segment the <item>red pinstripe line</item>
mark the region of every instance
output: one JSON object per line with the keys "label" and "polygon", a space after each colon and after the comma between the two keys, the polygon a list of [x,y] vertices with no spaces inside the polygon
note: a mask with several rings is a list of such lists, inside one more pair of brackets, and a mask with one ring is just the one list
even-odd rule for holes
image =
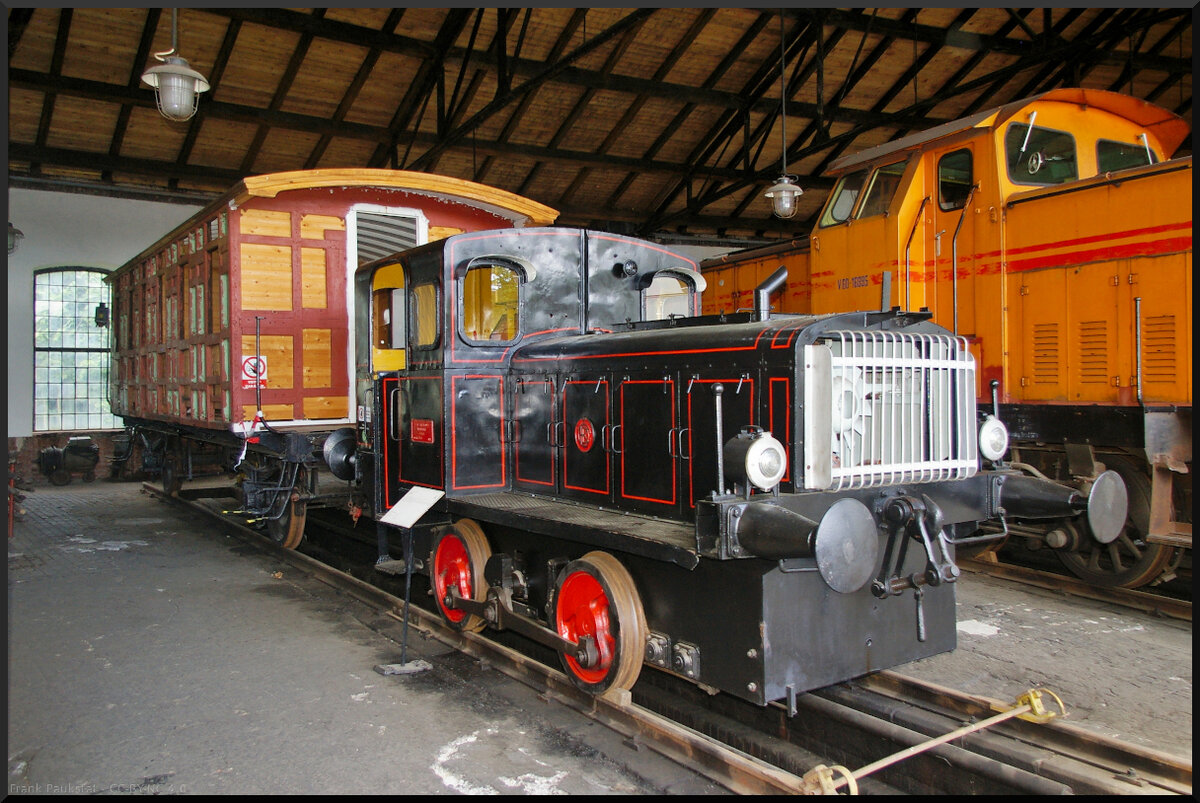
{"label": "red pinstripe line", "polygon": [[1109,260],[1135,256],[1145,256],[1190,250],[1192,237],[1187,236],[1157,241],[1153,243],[1142,242],[1119,246],[1113,246],[1034,257],[1020,260],[1008,260],[1008,272],[1020,272],[1043,268]]}
{"label": "red pinstripe line", "polygon": [[1099,234],[1063,240],[1049,242],[1008,249],[1008,254],[1019,253],[1048,248],[1066,248],[1077,245],[1140,237],[1182,230],[1191,230],[1193,221],[1189,221]]}

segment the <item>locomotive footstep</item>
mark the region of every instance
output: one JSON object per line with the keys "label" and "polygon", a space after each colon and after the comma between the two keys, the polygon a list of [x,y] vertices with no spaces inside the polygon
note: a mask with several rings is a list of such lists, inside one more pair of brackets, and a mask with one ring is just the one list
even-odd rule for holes
{"label": "locomotive footstep", "polygon": [[382,675],[404,675],[413,674],[432,669],[432,665],[428,662],[421,659],[403,663],[378,665],[374,667],[375,671]]}
{"label": "locomotive footstep", "polygon": [[403,575],[405,571],[405,561],[401,559],[380,560],[374,564],[375,570],[383,573],[395,575]]}

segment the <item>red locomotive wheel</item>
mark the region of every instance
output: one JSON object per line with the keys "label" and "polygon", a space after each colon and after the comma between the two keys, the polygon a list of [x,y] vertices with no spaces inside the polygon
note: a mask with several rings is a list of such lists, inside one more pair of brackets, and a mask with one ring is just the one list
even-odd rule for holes
{"label": "red locomotive wheel", "polygon": [[568,675],[577,687],[590,693],[601,694],[613,689],[630,689],[639,675],[644,655],[647,627],[643,608],[634,583],[627,570],[612,556],[603,552],[591,552],[568,565],[562,575],[555,595],[554,627],[563,639],[591,646],[586,655],[562,653],[560,657]]}
{"label": "red locomotive wheel", "polygon": [[482,618],[457,609],[447,608],[445,602],[450,588],[454,588],[460,597],[482,601],[486,598],[487,585],[484,579],[484,567],[492,552],[480,527],[474,520],[464,519],[455,523],[452,528],[438,537],[434,543],[431,557],[432,577],[436,602],[444,619],[454,628],[474,632],[482,630],[486,623]]}

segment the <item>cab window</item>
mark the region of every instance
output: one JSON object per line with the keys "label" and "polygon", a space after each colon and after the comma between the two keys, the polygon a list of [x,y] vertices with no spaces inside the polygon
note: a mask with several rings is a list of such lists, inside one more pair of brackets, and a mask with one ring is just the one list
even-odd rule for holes
{"label": "cab window", "polygon": [[405,320],[406,302],[402,267],[397,264],[384,267],[376,271],[373,282],[371,320],[373,336],[373,346],[378,349],[397,349],[404,348],[406,335]]}
{"label": "cab window", "polygon": [[970,150],[962,149],[942,156],[938,162],[937,174],[939,207],[943,210],[948,211],[963,208],[969,195],[973,182],[972,154]]}
{"label": "cab window", "polygon": [[1141,144],[1133,144],[1101,139],[1097,141],[1097,158],[1098,170],[1100,174],[1152,164],[1153,155],[1149,152],[1146,146]]}
{"label": "cab window", "polygon": [[405,318],[407,303],[403,267],[399,263],[384,266],[376,270],[372,278],[372,296],[370,325],[372,336],[372,371],[401,370],[405,368],[404,350],[407,336]]}
{"label": "cab window", "polygon": [[410,298],[411,338],[413,346],[417,348],[429,349],[437,347],[440,326],[438,285],[432,282],[413,286]]}
{"label": "cab window", "polygon": [[836,225],[844,222],[849,219],[855,203],[858,198],[868,173],[866,169],[848,174],[840,179],[831,196],[820,222],[821,227]]}
{"label": "cab window", "polygon": [[872,176],[859,211],[856,217],[863,218],[882,214],[886,214],[898,188],[905,168],[905,162],[899,162],[894,164],[883,166],[877,169]]}
{"label": "cab window", "polygon": [[1005,151],[1009,178],[1015,183],[1043,186],[1058,184],[1078,179],[1078,172],[1075,141],[1069,133],[1046,128],[1017,123],[1008,126],[1005,137]]}
{"label": "cab window", "polygon": [[667,273],[659,272],[643,292],[643,320],[663,320],[673,317],[686,317],[690,315],[693,307],[692,300],[692,289],[681,277]]}
{"label": "cab window", "polygon": [[461,282],[461,330],[463,338],[469,343],[488,344],[511,342],[517,339],[520,331],[519,309],[521,274],[511,266],[497,263],[483,263],[469,268]]}

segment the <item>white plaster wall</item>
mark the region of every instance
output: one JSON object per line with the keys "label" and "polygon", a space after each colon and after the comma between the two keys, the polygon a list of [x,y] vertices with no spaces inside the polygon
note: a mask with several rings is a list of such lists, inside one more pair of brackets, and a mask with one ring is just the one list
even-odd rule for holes
{"label": "white plaster wall", "polygon": [[33,434],[33,271],[49,267],[117,268],[199,210],[199,205],[172,204],[86,195],[10,188],[8,192],[8,221],[25,234],[14,253],[8,255],[8,437],[26,437]]}

